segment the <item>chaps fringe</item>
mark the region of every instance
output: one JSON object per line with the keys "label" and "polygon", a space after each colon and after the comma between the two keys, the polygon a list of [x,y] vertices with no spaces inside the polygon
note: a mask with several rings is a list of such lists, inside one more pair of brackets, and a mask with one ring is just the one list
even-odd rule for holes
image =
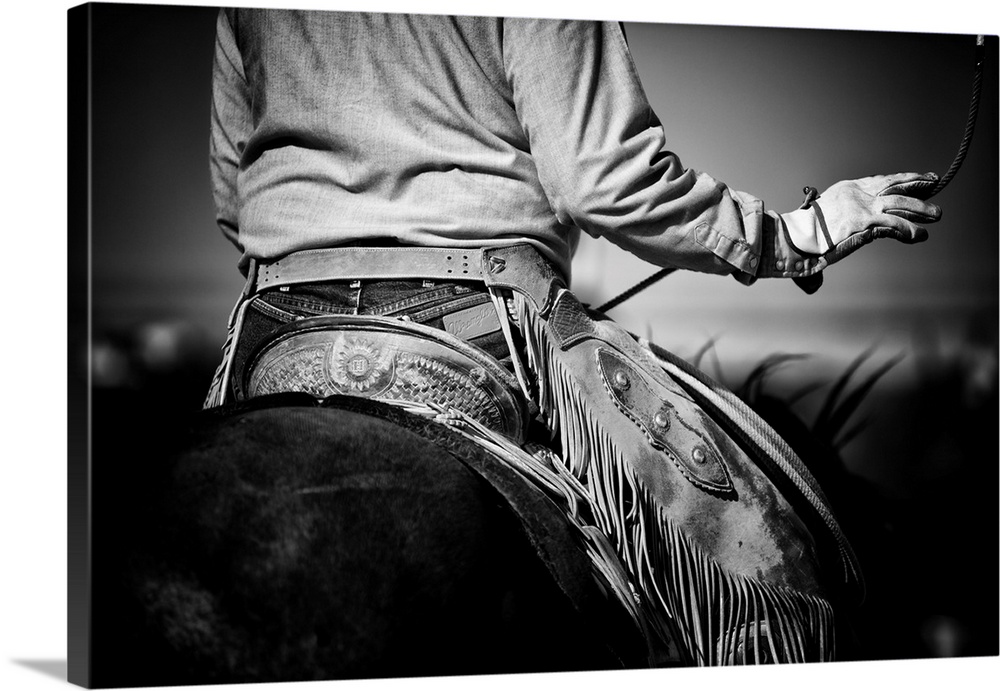
{"label": "chaps fringe", "polygon": [[[571,374],[559,364],[549,340],[544,335],[545,324],[523,297],[515,293],[512,298],[515,318],[525,339],[528,365],[537,383],[537,402],[550,428],[559,437],[563,462],[570,475],[576,503],[587,507],[576,514],[576,520],[590,516],[596,529],[605,535],[627,574],[628,590],[638,593],[640,619],[669,648],[678,644],[688,664],[711,665],[820,661],[832,660],[834,637],[832,606],[821,598],[764,583],[753,578],[727,572],[688,539],[638,481],[630,465],[575,390]],[[554,458],[540,474],[563,477],[559,462]],[[627,590],[617,587],[620,598]],[[544,477],[534,480],[546,485]]]}

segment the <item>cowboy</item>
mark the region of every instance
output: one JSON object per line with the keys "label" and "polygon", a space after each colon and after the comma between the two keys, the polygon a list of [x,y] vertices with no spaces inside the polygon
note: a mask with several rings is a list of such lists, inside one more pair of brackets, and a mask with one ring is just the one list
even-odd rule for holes
{"label": "cowboy", "polygon": [[[878,236],[916,243],[928,237],[923,225],[941,217],[939,208],[918,198],[937,182],[932,175],[905,174],[842,182],[823,192],[817,205],[783,214],[766,210],[760,200],[686,167],[667,147],[667,135],[646,100],[621,28],[617,23],[325,12],[246,11],[226,10],[219,13],[212,118],[212,177],[221,231],[241,250],[240,271],[304,250],[352,245],[474,249],[523,242],[535,248],[568,282],[579,231],[605,238],[656,265],[729,275],[748,285],[763,277],[803,278],[815,274]],[[354,310],[382,311],[398,301],[438,326],[450,307],[476,301],[462,288],[431,287],[411,286],[298,286],[254,302],[245,323],[248,331],[265,331],[296,315]],[[504,341],[495,333],[471,337],[471,342],[500,356]]]}
{"label": "cowboy", "polygon": [[[665,402],[677,389],[624,334],[574,301],[567,289],[580,231],[605,239],[656,265],[731,276],[747,286],[765,277],[789,277],[811,292],[826,268],[877,237],[920,243],[942,211],[925,200],[938,180],[934,174],[906,173],[839,182],[788,214],[766,210],[762,201],[682,164],[645,97],[619,23],[532,19],[241,9],[221,11],[218,18],[211,133],[211,170],[219,226],[241,253],[239,267],[248,282],[230,320],[229,340],[205,406],[286,390],[377,398],[433,414],[461,416],[471,433],[512,455],[522,454],[538,420],[560,439],[554,451],[578,480],[596,484],[592,463],[615,464],[617,450],[653,443],[657,453],[667,448],[686,481],[711,496],[727,495],[733,484],[714,436],[687,424],[698,412]],[[630,564],[627,578],[640,590],[642,564]],[[636,470],[639,483],[658,471],[652,461]],[[726,658],[708,643],[705,660]]]}

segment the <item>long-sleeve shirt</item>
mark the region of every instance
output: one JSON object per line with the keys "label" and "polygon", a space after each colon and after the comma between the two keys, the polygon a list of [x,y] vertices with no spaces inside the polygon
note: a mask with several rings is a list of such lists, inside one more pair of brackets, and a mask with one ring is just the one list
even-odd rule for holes
{"label": "long-sleeve shirt", "polygon": [[568,275],[580,231],[609,240],[653,264],[735,276],[747,284],[793,256],[759,199],[731,189],[706,174],[685,167],[667,145],[664,129],[648,103],[619,23],[315,11],[304,12],[242,9],[221,11],[218,19],[211,136],[212,178],[220,228],[243,253],[239,267],[245,271],[250,258],[267,261],[297,250],[384,239],[425,246],[475,248],[523,241],[533,244]]}

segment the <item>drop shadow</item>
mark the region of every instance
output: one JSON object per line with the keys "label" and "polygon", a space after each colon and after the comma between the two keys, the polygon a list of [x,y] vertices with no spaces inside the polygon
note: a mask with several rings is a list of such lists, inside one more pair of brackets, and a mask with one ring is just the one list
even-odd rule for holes
{"label": "drop shadow", "polygon": [[68,661],[64,659],[14,659],[12,662],[40,673],[57,679],[63,681],[67,681]]}

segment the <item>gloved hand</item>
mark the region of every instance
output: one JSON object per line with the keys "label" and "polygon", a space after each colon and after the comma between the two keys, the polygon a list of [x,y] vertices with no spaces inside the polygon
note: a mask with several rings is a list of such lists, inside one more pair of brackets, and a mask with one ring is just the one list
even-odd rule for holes
{"label": "gloved hand", "polygon": [[938,181],[937,174],[898,173],[893,175],[872,177],[838,182],[819,195],[808,207],[781,215],[787,228],[789,241],[800,253],[822,256],[819,269],[842,259],[874,239],[888,237],[907,243],[917,243],[927,239],[928,233],[922,225],[940,220],[941,208],[924,200],[932,193]]}

